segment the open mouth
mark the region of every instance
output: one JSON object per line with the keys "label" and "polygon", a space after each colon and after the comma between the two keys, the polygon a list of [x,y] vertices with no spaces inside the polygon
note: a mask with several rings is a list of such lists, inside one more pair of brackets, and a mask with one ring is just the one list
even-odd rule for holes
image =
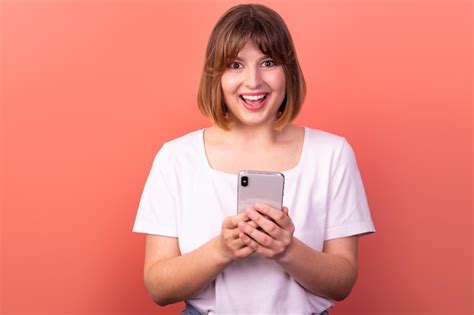
{"label": "open mouth", "polygon": [[263,94],[255,95],[240,95],[240,97],[244,104],[246,108],[254,110],[259,109],[263,106],[268,95],[269,94],[264,93]]}

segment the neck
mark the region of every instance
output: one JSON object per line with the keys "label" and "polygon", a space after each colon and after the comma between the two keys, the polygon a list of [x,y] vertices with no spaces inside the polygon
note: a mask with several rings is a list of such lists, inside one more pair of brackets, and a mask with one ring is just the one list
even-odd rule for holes
{"label": "neck", "polygon": [[231,125],[229,131],[226,131],[214,125],[218,132],[225,136],[225,139],[228,139],[228,142],[239,146],[243,145],[251,147],[256,147],[254,146],[263,147],[273,145],[281,139],[282,135],[286,133],[285,131],[291,126],[289,125],[285,126],[281,131],[274,129],[272,125],[244,126]]}

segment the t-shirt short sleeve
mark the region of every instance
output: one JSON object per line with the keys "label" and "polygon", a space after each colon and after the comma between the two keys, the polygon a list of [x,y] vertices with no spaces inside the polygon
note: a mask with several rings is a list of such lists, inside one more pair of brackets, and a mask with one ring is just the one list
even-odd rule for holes
{"label": "t-shirt short sleeve", "polygon": [[146,181],[144,189],[142,193],[135,221],[133,228],[133,232],[143,233],[167,236],[173,237],[177,237],[176,210],[176,202],[171,187],[168,183],[170,171],[173,169],[172,160],[169,156],[165,143],[157,154],[153,162],[151,170]]}
{"label": "t-shirt short sleeve", "polygon": [[351,147],[347,141],[343,139],[339,152],[335,154],[331,169],[329,188],[327,221],[325,238],[326,240],[349,236],[374,232],[375,230],[371,217],[368,205],[365,191],[354,153]]}

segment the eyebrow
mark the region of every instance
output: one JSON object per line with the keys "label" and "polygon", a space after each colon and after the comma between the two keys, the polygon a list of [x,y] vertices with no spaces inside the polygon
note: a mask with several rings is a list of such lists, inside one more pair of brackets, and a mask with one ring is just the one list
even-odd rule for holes
{"label": "eyebrow", "polygon": [[[265,59],[273,59],[272,57],[265,55],[264,55],[257,60],[260,61],[261,61]],[[243,59],[237,56],[237,57],[234,58],[235,61],[244,61]]]}

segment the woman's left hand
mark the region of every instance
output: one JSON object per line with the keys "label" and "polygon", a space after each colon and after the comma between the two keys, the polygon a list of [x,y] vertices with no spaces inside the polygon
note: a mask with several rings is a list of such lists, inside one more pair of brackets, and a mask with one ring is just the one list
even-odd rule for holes
{"label": "woman's left hand", "polygon": [[288,208],[284,207],[281,211],[266,204],[258,203],[246,210],[247,216],[261,228],[259,229],[252,227],[249,223],[241,221],[238,226],[241,232],[239,236],[242,241],[256,252],[267,258],[276,258],[282,256],[291,244],[293,239],[294,227],[293,223],[288,214]]}

